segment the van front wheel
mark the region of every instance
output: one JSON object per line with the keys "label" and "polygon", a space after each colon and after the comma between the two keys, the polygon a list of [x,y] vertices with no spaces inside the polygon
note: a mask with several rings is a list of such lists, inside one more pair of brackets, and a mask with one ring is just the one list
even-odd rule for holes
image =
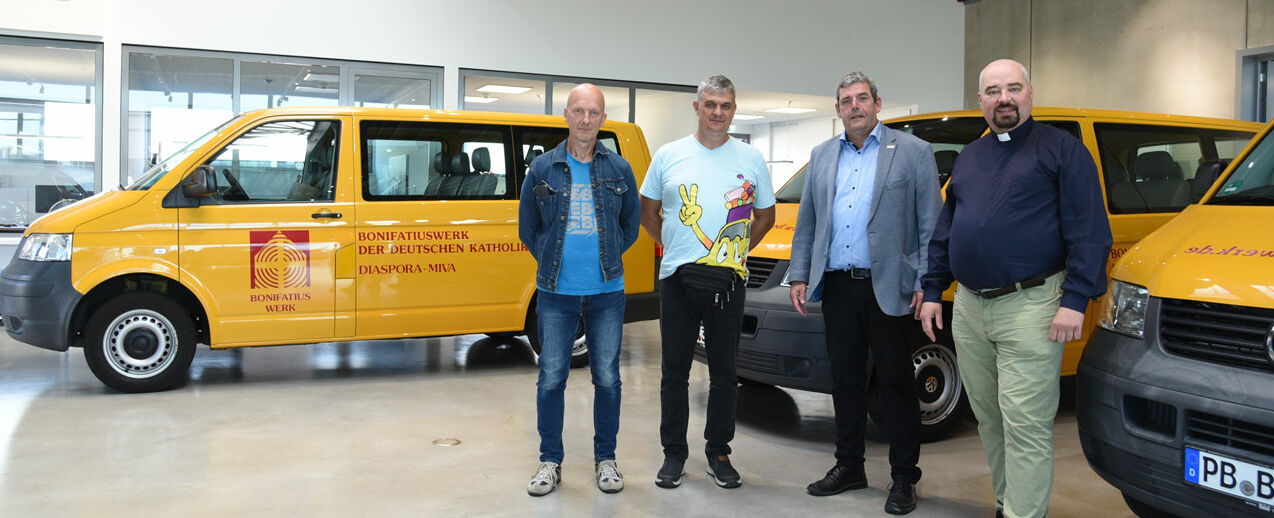
{"label": "van front wheel", "polygon": [[195,350],[196,335],[192,318],[184,308],[167,297],[152,293],[132,292],[115,297],[101,306],[88,321],[84,352],[87,363],[94,375],[107,386],[123,392],[134,393],[161,391],[173,388],[186,381]]}
{"label": "van front wheel", "polygon": [[[919,400],[921,423],[920,433],[922,442],[931,442],[943,439],[950,434],[968,412],[968,401],[961,379],[954,349],[947,344],[924,340],[913,347],[911,356],[916,394]],[[871,419],[879,424],[883,418],[883,402],[875,383],[871,384],[868,395],[868,412]]]}

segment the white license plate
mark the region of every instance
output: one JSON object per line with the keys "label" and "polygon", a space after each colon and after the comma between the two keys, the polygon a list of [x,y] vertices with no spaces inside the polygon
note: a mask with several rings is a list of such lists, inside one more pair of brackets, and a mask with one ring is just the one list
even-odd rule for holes
{"label": "white license plate", "polygon": [[1267,467],[1192,448],[1185,447],[1184,477],[1186,481],[1257,504],[1261,509],[1270,509],[1270,505],[1274,503],[1274,471]]}

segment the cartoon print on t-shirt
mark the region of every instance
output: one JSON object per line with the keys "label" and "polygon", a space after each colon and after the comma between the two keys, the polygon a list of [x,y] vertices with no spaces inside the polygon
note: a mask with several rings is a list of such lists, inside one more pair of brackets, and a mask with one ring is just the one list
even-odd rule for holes
{"label": "cartoon print on t-shirt", "polygon": [[[694,262],[701,264],[730,267],[741,272],[747,272],[743,262],[750,243],[749,228],[755,195],[755,186],[744,179],[742,185],[725,193],[725,204],[728,211],[725,225],[721,227],[715,240],[708,238],[698,224],[699,220],[703,213],[703,207],[697,204],[698,184],[691,184],[688,191],[684,184],[678,187],[683,203],[679,215],[681,222],[690,227],[708,251],[706,255]],[[743,175],[737,175],[738,179],[743,179]]]}

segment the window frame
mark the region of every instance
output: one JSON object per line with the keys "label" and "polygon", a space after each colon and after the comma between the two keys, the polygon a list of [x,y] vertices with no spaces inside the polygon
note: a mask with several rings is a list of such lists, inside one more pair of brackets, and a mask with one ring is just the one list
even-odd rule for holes
{"label": "window frame", "polygon": [[[514,164],[512,131],[510,125],[495,123],[458,122],[381,119],[366,118],[357,121],[358,126],[359,172],[361,201],[372,202],[414,201],[419,202],[493,200],[516,200],[517,196]],[[459,195],[452,197],[440,197],[423,194],[389,195],[371,194],[370,189],[370,155],[368,147],[369,140],[384,140],[368,137],[375,132],[374,125],[397,126],[415,126],[431,130],[435,129],[445,131],[449,128],[453,130],[461,126],[499,132],[503,141],[505,169],[505,192],[501,194],[487,195]]]}
{"label": "window frame", "polygon": [[[326,204],[334,203],[341,176],[340,166],[342,133],[342,125],[344,121],[340,118],[320,117],[301,117],[297,118],[270,119],[264,120],[235,135],[201,161],[201,165],[212,165],[228,148],[257,129],[272,124],[295,122],[310,122],[314,123],[327,122],[334,123],[335,140],[332,146],[333,150],[331,180],[329,187],[331,198],[302,200],[270,199],[227,200],[221,197],[221,193],[203,199],[200,206],[238,206],[261,205]],[[223,174],[219,171],[213,166],[214,174]]]}

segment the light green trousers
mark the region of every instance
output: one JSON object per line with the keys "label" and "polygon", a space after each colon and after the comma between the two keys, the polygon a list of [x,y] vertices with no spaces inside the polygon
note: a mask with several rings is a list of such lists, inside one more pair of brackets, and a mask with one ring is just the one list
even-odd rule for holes
{"label": "light green trousers", "polygon": [[1045,517],[1047,513],[1053,478],[1053,424],[1059,401],[1059,374],[1064,344],[1049,340],[1049,332],[1060,303],[1063,272],[1047,278],[1044,285],[987,300],[960,287],[955,294],[952,330],[960,373],[973,411],[978,420],[978,431],[989,465],[997,503],[1006,517]]}

